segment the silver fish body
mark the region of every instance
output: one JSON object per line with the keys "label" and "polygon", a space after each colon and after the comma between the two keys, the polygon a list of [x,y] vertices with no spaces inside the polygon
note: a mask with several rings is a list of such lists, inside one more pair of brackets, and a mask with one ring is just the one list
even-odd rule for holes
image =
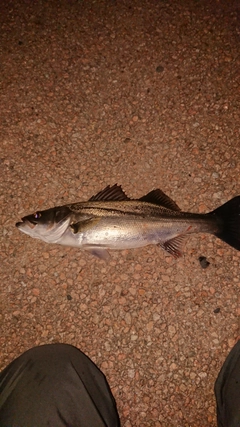
{"label": "silver fish body", "polygon": [[[181,253],[181,248],[186,234],[202,232],[214,234],[233,246],[240,250],[239,232],[236,231],[237,214],[240,213],[240,197],[236,197],[211,213],[205,214],[197,214],[182,212],[174,202],[160,190],[154,190],[138,200],[130,200],[122,190],[120,186],[115,185],[106,188],[88,201],[53,208],[24,217],[16,226],[23,232],[46,242],[76,247],[89,251],[93,254],[105,259],[108,257],[107,249],[124,249],[141,247],[151,244],[157,244],[177,258]],[[234,219],[232,229],[228,231],[229,239],[222,235],[225,231],[226,215],[226,206],[228,215],[230,210]]]}
{"label": "silver fish body", "polygon": [[82,214],[80,213],[74,216],[73,224],[75,224],[75,235],[78,240],[78,246],[89,246],[93,245],[100,246],[104,246],[109,249],[122,249],[142,247],[151,244],[163,244],[164,242],[182,234],[201,232],[199,231],[210,232],[217,230],[215,219],[204,216],[185,213],[173,213],[165,208],[157,207],[151,213],[151,205],[144,202],[130,202],[126,201],[123,206],[119,206],[119,203],[111,202],[107,202],[103,209],[97,205],[89,207],[83,204],[81,210],[84,215],[89,215],[89,219],[82,220]]}

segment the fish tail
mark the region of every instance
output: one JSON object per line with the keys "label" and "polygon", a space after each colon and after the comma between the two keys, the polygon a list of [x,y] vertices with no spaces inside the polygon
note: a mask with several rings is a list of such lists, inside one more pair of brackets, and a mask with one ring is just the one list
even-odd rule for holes
{"label": "fish tail", "polygon": [[217,223],[219,227],[218,231],[214,233],[216,236],[234,248],[240,251],[240,196],[237,196],[213,211],[209,213],[216,216]]}

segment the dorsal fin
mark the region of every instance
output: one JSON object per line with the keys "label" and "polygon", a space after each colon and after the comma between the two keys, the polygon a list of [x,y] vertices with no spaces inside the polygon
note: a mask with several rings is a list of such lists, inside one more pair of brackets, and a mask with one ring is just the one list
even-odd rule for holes
{"label": "dorsal fin", "polygon": [[153,190],[138,200],[143,201],[155,204],[166,208],[172,210],[176,211],[180,211],[181,210],[178,206],[172,199],[159,189],[154,189],[156,190]]}
{"label": "dorsal fin", "polygon": [[90,198],[89,201],[124,201],[129,200],[131,199],[127,196],[119,185],[115,184],[116,185],[110,186],[108,185],[107,187],[95,195]]}

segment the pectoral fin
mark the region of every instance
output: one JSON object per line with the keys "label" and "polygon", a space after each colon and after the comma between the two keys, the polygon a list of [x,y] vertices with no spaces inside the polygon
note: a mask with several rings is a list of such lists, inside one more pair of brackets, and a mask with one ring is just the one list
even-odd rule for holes
{"label": "pectoral fin", "polygon": [[159,243],[158,246],[159,246],[163,249],[169,253],[175,257],[173,258],[177,258],[182,256],[182,250],[186,236],[184,235],[180,235],[178,236],[173,238],[163,243]]}
{"label": "pectoral fin", "polygon": [[93,227],[98,224],[98,222],[102,219],[100,218],[91,218],[86,220],[80,221],[76,223],[71,224],[70,226],[74,234],[80,233],[87,230],[88,229]]}

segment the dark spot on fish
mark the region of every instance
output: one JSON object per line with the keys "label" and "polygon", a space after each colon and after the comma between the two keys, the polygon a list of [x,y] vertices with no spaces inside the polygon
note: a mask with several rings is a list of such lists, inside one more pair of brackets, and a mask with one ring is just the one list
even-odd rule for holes
{"label": "dark spot on fish", "polygon": [[73,299],[71,295],[69,294],[67,294],[67,300],[72,300]]}
{"label": "dark spot on fish", "polygon": [[216,307],[218,308],[214,309],[214,313],[216,314],[220,312],[220,307]]}
{"label": "dark spot on fish", "polygon": [[22,46],[20,45],[23,45],[23,41],[19,41],[18,44],[18,45]]}
{"label": "dark spot on fish", "polygon": [[74,234],[78,233],[79,229],[79,224],[78,223],[76,224],[71,224],[70,226],[73,231]]}
{"label": "dark spot on fish", "polygon": [[209,260],[208,262],[206,258],[207,257],[201,256],[197,259],[199,259],[200,264],[203,269],[206,269],[210,264]]}
{"label": "dark spot on fish", "polygon": [[156,72],[158,73],[162,73],[164,71],[164,67],[160,65],[156,67]]}

